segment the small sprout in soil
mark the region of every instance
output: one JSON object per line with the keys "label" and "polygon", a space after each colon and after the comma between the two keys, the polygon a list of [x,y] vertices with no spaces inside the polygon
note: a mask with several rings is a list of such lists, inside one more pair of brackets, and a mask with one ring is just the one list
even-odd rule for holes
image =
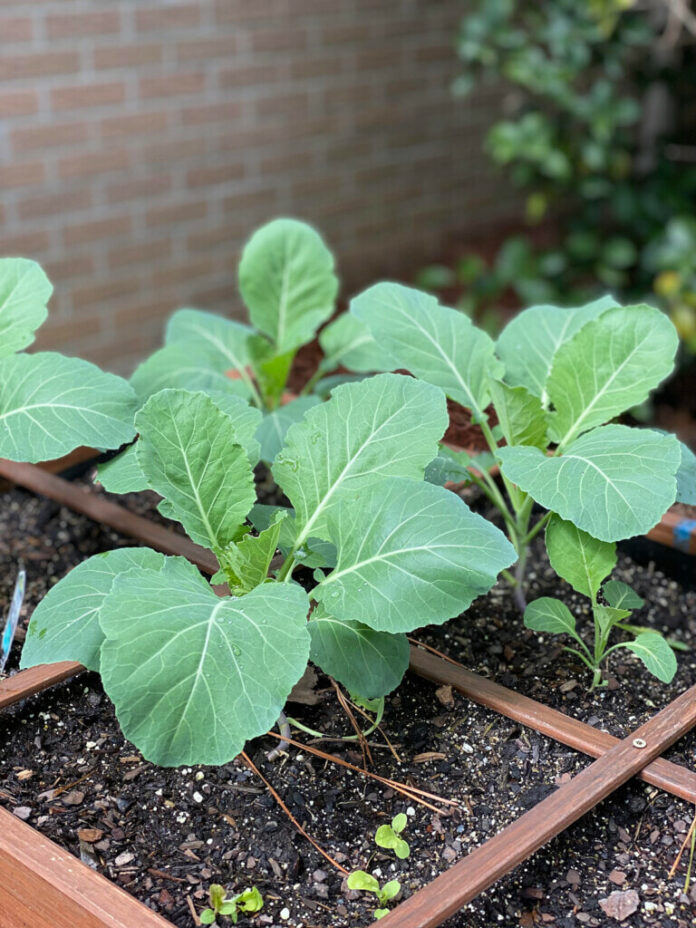
{"label": "small sprout in soil", "polygon": [[380,847],[393,850],[396,855],[399,859],[404,859],[408,857],[410,853],[409,843],[400,836],[407,824],[407,818],[405,814],[399,813],[392,820],[391,825],[388,824],[382,825],[378,828],[375,836],[375,843]]}
{"label": "small sprout in soil", "polygon": [[[536,631],[570,635],[580,646],[564,648],[579,658],[593,673],[590,689],[602,684],[602,664],[611,653],[622,648],[632,651],[643,663],[648,671],[663,682],[670,683],[677,669],[676,659],[670,643],[657,631],[640,627],[626,622],[634,610],[642,607],[644,602],[629,585],[617,580],[603,582],[617,564],[615,543],[600,541],[554,514],[547,524],[545,540],[550,562],[557,574],[568,582],[577,592],[590,599],[594,623],[592,648],[587,645],[577,630],[575,618],[563,602],[553,597],[542,597],[530,603],[524,612],[524,625]],[[609,645],[610,636],[615,628],[633,636],[632,640]],[[600,586],[603,602],[599,599]]]}
{"label": "small sprout in soil", "polygon": [[381,887],[377,879],[373,876],[361,870],[353,871],[348,877],[347,882],[349,889],[374,893],[380,906],[374,912],[375,919],[379,919],[385,916],[389,911],[385,906],[398,895],[402,884],[397,880],[390,880]]}
{"label": "small sprout in soil", "polygon": [[219,884],[211,884],[208,891],[210,907],[203,910],[200,915],[200,920],[203,925],[214,925],[218,916],[228,916],[234,924],[237,924],[239,913],[255,913],[261,910],[263,906],[263,899],[259,891],[255,886],[245,890],[233,897],[228,898],[224,887]]}

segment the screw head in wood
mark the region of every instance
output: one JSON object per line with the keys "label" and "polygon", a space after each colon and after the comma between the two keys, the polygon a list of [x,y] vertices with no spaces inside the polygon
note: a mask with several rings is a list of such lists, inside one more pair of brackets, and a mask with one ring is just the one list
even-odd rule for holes
{"label": "screw head in wood", "polygon": [[632,743],[635,748],[642,749],[647,746],[647,742],[641,738],[635,738]]}

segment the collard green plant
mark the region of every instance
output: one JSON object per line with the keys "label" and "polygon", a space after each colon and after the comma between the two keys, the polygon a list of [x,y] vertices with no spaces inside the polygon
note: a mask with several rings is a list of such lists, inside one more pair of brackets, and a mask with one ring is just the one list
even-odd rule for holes
{"label": "collard green plant", "polygon": [[36,331],[47,318],[47,304],[53,288],[38,264],[23,258],[0,258],[0,456],[18,461],[38,462],[62,456],[81,444],[113,449],[134,437],[133,416],[136,404],[133,391],[126,381],[85,361],[52,352],[25,353],[21,351],[34,341]]}
{"label": "collard green plant", "polygon": [[398,813],[392,820],[391,824],[386,824],[379,827],[375,835],[375,843],[380,847],[393,850],[396,856],[400,859],[404,859],[408,857],[410,853],[410,849],[407,841],[401,837],[407,823],[407,816],[403,813]]}
{"label": "collard green plant", "polygon": [[211,884],[208,891],[210,907],[203,910],[200,914],[200,922],[204,925],[214,925],[219,916],[229,917],[233,924],[237,924],[239,912],[253,914],[263,909],[263,899],[260,892],[255,886],[232,897],[228,897],[225,888],[219,884]]}
{"label": "collard green plant", "polygon": [[[621,413],[644,400],[672,371],[679,337],[666,315],[644,304],[622,308],[609,296],[573,310],[543,305],[530,308],[511,321],[495,342],[461,313],[441,306],[433,296],[396,284],[382,282],[352,300],[351,313],[367,326],[391,367],[409,370],[414,376],[436,386],[471,411],[473,421],[479,424],[490,450],[480,462],[464,452],[443,448],[428,470],[428,478],[438,483],[468,479],[478,485],[498,510],[518,555],[516,586],[520,608],[524,608],[522,589],[528,543],[555,516],[599,542],[610,543],[649,531],[675,500],[688,501],[694,491],[688,479],[693,457],[673,436],[612,422]],[[504,492],[488,472],[491,458],[499,463]],[[536,503],[548,511],[534,521],[533,510]],[[491,404],[499,421],[495,429],[489,422]]]}
{"label": "collard green plant", "polygon": [[[388,912],[387,903],[396,898],[402,886],[398,880],[390,880],[382,886],[374,876],[362,870],[357,870],[350,873],[347,879],[348,889],[373,893],[376,897],[379,907],[374,913],[376,920],[384,917]],[[391,824],[386,824],[379,827],[375,834],[375,842],[378,847],[393,850],[398,859],[405,859],[410,855],[410,849],[408,843],[400,837],[407,824],[407,816],[403,813],[398,813],[392,820]]]}
{"label": "collard green plant", "polygon": [[[545,540],[550,562],[557,574],[564,579],[580,594],[590,599],[594,625],[592,646],[588,647],[576,626],[576,621],[569,609],[561,600],[544,596],[530,603],[524,612],[524,624],[535,631],[570,635],[578,646],[569,648],[593,673],[591,689],[601,683],[602,665],[611,653],[622,648],[633,652],[653,675],[663,682],[670,683],[677,669],[675,654],[667,641],[659,632],[625,623],[634,610],[643,607],[644,601],[626,584],[615,579],[603,582],[616,566],[615,543],[598,540],[555,514],[547,523]],[[633,636],[631,640],[608,645],[613,629],[619,629]],[[600,586],[603,602],[599,599]]]}
{"label": "collard green plant", "polygon": [[[68,658],[98,670],[125,734],[150,760],[167,765],[227,762],[242,750],[246,741],[271,728],[310,659],[365,699],[380,699],[397,685],[408,665],[407,631],[456,616],[495,583],[498,573],[513,562],[516,553],[500,531],[443,488],[423,480],[448,423],[445,396],[439,388],[402,375],[384,374],[335,388],[329,401],[307,409],[302,420],[289,427],[272,472],[291,507],[265,507],[257,505],[252,467],[259,455],[254,436],[259,413],[238,398],[168,388],[149,397],[134,419],[140,437],[129,453],[147,486],[162,495],[160,510],[181,523],[193,540],[214,550],[221,567],[214,580],[227,582],[231,595],[219,596],[191,563],[143,548],[114,551],[92,557],[58,583],[33,613],[22,657],[23,666]],[[281,568],[268,572],[277,547],[284,554]]]}

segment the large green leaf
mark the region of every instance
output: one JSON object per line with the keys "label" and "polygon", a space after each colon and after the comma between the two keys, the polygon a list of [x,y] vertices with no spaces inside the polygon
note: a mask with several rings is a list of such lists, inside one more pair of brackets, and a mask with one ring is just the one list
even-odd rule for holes
{"label": "large green leaf", "polygon": [[67,453],[81,444],[104,449],[117,447],[134,437],[133,419],[136,403],[132,389],[126,381],[85,361],[50,352],[8,356],[0,360],[0,457],[35,462],[56,458]]}
{"label": "large green leaf", "polygon": [[245,246],[239,268],[240,289],[252,322],[262,332],[271,338],[279,354],[290,352],[311,339],[318,327],[332,315],[338,287],[332,255],[317,232],[307,224],[291,219],[278,219],[264,226],[256,232]]}
{"label": "large green leaf", "polygon": [[488,470],[497,462],[491,452],[482,452],[478,454],[470,454],[465,451],[457,451],[443,444],[439,449],[438,454],[427,466],[425,472],[425,479],[431,483],[441,486],[450,483],[472,482],[471,470],[480,472]]}
{"label": "large green leaf", "polygon": [[260,458],[261,448],[256,434],[263,417],[262,412],[241,397],[227,392],[212,390],[207,394],[218,409],[222,411],[230,420],[234,426],[237,442],[242,445],[252,466],[256,465]]}
{"label": "large green leaf", "polygon": [[292,426],[287,433],[285,446],[276,457],[273,470],[276,481],[289,498],[297,513],[298,529],[297,543],[301,545],[310,536],[326,537],[327,516],[346,491],[358,491],[383,477],[408,477],[418,480],[422,479],[425,466],[437,453],[437,442],[447,427],[448,419],[444,394],[436,388],[408,377],[392,374],[381,374],[359,383],[343,385],[335,389],[330,400],[308,411],[303,421]]}
{"label": "large green leaf", "polygon": [[602,582],[616,566],[616,543],[602,541],[584,532],[571,522],[565,520],[554,514],[547,525],[545,537],[546,547],[551,565],[557,574],[571,585],[577,592],[594,600]]}
{"label": "large green leaf", "polygon": [[50,590],[33,612],[22,652],[21,667],[26,668],[39,664],[63,661],[76,661],[90,670],[98,671],[100,650],[104,637],[99,621],[100,610],[116,576],[134,567],[160,570],[164,564],[165,556],[148,548],[121,548],[93,556],[74,568]]}
{"label": "large green leaf", "polygon": [[34,334],[47,317],[47,303],[52,293],[52,286],[42,269],[36,262],[21,258],[1,258],[0,263],[0,358],[22,349],[34,341]]}
{"label": "large green leaf", "polygon": [[666,684],[671,682],[677,670],[677,662],[673,649],[660,633],[653,631],[647,631],[638,635],[635,640],[626,643],[621,646],[637,655],[650,673]]}
{"label": "large green leaf", "polygon": [[100,620],[106,639],[102,649],[101,672],[104,688],[114,704],[124,735],[152,762],[166,766],[227,763],[239,753],[248,739],[261,735],[273,725],[290,690],[304,672],[310,651],[306,617],[309,603],[305,591],[295,584],[264,584],[242,598],[218,598],[196,568],[182,558],[167,558],[161,571],[133,569],[117,577],[101,610]]}
{"label": "large green leaf", "polygon": [[505,476],[541,504],[595,537],[604,541],[613,541],[645,533],[655,525],[674,500],[676,492],[675,474],[681,458],[678,442],[671,436],[664,436],[652,431],[609,424],[584,434],[569,446],[562,456],[546,457],[539,449],[528,447],[503,447],[498,453]]}
{"label": "large green leaf", "polygon": [[545,407],[547,399],[545,387],[555,353],[561,345],[583,327],[585,323],[597,317],[608,309],[619,305],[612,297],[606,296],[582,307],[566,309],[550,305],[542,305],[531,307],[516,315],[501,333],[496,344],[496,352],[505,364],[505,379],[511,386],[524,386],[533,394],[541,398]]}
{"label": "large green leaf", "polygon": [[263,417],[256,431],[256,437],[260,445],[260,457],[269,464],[273,462],[284,443],[287,432],[291,425],[302,420],[306,412],[321,402],[316,396],[306,396],[298,398]]}
{"label": "large green leaf", "polygon": [[136,427],[140,434],[136,447],[137,460],[151,487],[166,499],[165,513],[170,517],[178,519],[195,542],[219,550],[236,540],[241,525],[255,500],[253,475],[246,452],[239,441],[237,430],[228,416],[206,395],[179,390],[164,390],[151,397],[136,416]]}
{"label": "large green leaf", "polygon": [[319,336],[319,341],[324,354],[322,369],[329,372],[341,365],[352,371],[365,373],[383,370],[389,367],[388,360],[385,366],[385,353],[373,338],[367,325],[351,313],[344,312],[322,330]]}
{"label": "large green leaf", "polygon": [[484,331],[476,328],[465,314],[439,305],[434,296],[394,283],[379,283],[352,300],[350,312],[368,326],[379,347],[391,357],[394,367],[405,368],[418,377],[443,389],[447,395],[473,411],[475,418],[481,419],[490,400],[488,384],[490,377],[502,376],[503,366],[494,358],[494,343]]}
{"label": "large green leaf", "polygon": [[509,445],[528,445],[544,449],[547,445],[547,415],[542,406],[540,398],[522,386],[510,386],[502,382],[493,380],[489,385],[491,396],[505,439]]}
{"label": "large green leaf", "polygon": [[314,589],[313,594],[337,618],[359,621],[377,630],[392,633],[410,631],[422,625],[443,622],[465,610],[476,597],[486,592],[493,586],[500,571],[515,562],[516,552],[501,532],[488,521],[471,511],[461,499],[443,488],[396,477],[391,481],[382,481],[343,497],[342,505],[331,510],[328,519],[328,532],[338,551],[337,567]]}
{"label": "large green leaf", "polygon": [[208,353],[191,351],[184,344],[174,343],[161,348],[139,365],[130,378],[130,383],[137,394],[140,406],[152,395],[164,389],[185,389],[196,391],[210,392],[214,391],[241,396],[248,398],[250,394],[247,384],[243,380],[227,378],[225,371],[229,369],[229,365],[223,360]]}
{"label": "large green leaf", "polygon": [[673,324],[663,312],[646,305],[609,309],[598,318],[586,324],[557,350],[546,386],[549,398],[554,408],[549,418],[551,436],[564,447],[581,433],[604,423],[628,408],[644,401],[652,390],[672,371],[679,339]]}
{"label": "large green leaf", "polygon": [[410,650],[406,636],[377,631],[361,623],[348,620],[339,620],[327,612],[323,605],[318,605],[312,614],[309,629],[311,640],[310,659],[326,673],[333,677],[351,692],[369,699],[381,697],[393,691],[399,684],[408,666]]}
{"label": "large green leaf", "polygon": [[221,364],[226,369],[242,371],[251,362],[248,341],[255,331],[250,326],[217,314],[194,309],[184,308],[176,311],[170,318],[166,326],[165,345],[178,344],[196,354],[208,355],[217,360],[216,369],[220,369]]}
{"label": "large green leaf", "polygon": [[681,457],[681,461],[679,469],[677,473],[677,494],[676,501],[689,505],[696,505],[696,454],[688,448],[685,444],[680,442]]}
{"label": "large green leaf", "polygon": [[569,634],[577,639],[576,624],[575,619],[566,605],[560,600],[550,597],[542,597],[528,604],[525,610],[523,619],[525,627],[538,631],[556,634]]}
{"label": "large green leaf", "polygon": [[149,487],[147,478],[138,464],[135,444],[132,444],[122,452],[105,463],[100,463],[97,468],[97,475],[96,480],[109,492],[120,494],[143,491]]}

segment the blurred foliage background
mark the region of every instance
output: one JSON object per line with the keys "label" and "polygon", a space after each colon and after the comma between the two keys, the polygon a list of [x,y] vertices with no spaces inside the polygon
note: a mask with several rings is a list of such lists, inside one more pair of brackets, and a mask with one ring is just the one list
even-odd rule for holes
{"label": "blurred foliage background", "polygon": [[523,305],[538,303],[579,304],[608,291],[623,302],[649,299],[669,311],[687,347],[696,354],[696,96],[696,18],[685,0],[652,0],[640,3],[629,0],[480,0],[462,21],[457,46],[463,68],[452,89],[461,97],[486,82],[505,85],[504,112],[486,136],[485,151],[523,195],[521,223],[528,231],[505,239],[494,255],[464,254],[451,265],[433,265],[420,273],[419,284],[433,290],[457,290],[459,306],[492,329],[499,325],[500,299]]}

